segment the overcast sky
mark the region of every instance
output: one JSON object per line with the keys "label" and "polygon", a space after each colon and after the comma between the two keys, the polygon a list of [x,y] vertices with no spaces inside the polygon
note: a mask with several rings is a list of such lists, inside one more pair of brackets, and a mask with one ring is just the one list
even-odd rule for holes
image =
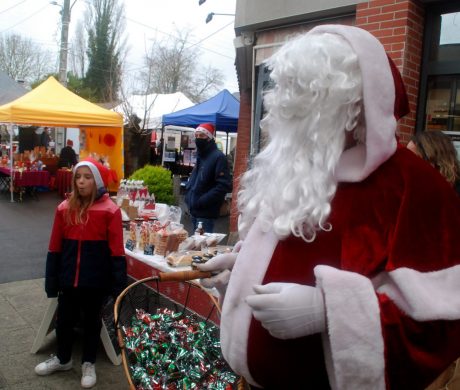
{"label": "overcast sky", "polygon": [[[226,14],[234,14],[236,0],[208,0],[200,7],[197,0],[123,0],[125,5],[126,23],[125,33],[128,37],[129,57],[125,65],[131,74],[143,66],[142,57],[153,39],[159,40],[174,32],[175,26],[182,28],[192,28],[194,46],[199,48],[202,54],[202,60],[221,70],[226,78],[224,87],[233,93],[238,90],[236,75],[234,64],[235,52],[233,45],[234,31],[234,17],[225,15],[215,15],[212,21],[206,24],[206,17],[210,12]],[[59,53],[61,16],[59,6],[50,4],[50,0],[0,0],[0,35],[14,32],[26,36],[53,53]],[[69,34],[69,42],[71,42],[77,22],[82,19],[86,7],[85,0],[70,0],[72,7]],[[62,5],[64,0],[57,0]]]}

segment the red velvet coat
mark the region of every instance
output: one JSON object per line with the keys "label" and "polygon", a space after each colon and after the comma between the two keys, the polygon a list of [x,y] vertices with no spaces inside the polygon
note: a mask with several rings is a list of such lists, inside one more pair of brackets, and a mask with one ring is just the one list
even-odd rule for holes
{"label": "red velvet coat", "polygon": [[48,297],[55,297],[62,288],[76,287],[95,288],[104,290],[115,297],[125,288],[127,283],[126,262],[124,254],[122,222],[120,209],[109,197],[106,193],[88,209],[88,218],[85,224],[71,225],[66,222],[65,214],[68,208],[68,200],[64,200],[57,208],[50,239],[46,268],[45,287]]}
{"label": "red velvet coat", "polygon": [[[234,369],[253,383],[265,388],[362,389],[423,389],[460,354],[460,201],[454,191],[436,170],[406,149],[398,149],[393,156],[362,182],[340,184],[332,203],[331,223],[333,231],[320,233],[312,244],[293,237],[279,242],[272,232],[263,233],[256,222],[245,241],[234,268],[223,306],[221,339],[224,355]],[[252,316],[250,309],[244,302],[245,296],[253,293],[252,286],[274,281],[289,282],[318,286],[324,292],[328,332],[293,340],[274,339]]]}

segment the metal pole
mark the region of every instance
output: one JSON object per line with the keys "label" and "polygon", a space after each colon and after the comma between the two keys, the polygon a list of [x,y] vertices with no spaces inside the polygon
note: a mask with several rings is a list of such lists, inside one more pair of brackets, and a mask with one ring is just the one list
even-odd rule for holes
{"label": "metal pole", "polygon": [[59,65],[59,80],[63,86],[67,86],[67,68],[68,46],[68,35],[70,20],[70,0],[64,0],[64,4],[62,10],[62,15],[61,38],[60,56]]}
{"label": "metal pole", "polygon": [[13,128],[14,128],[12,124],[8,124],[7,126],[10,137],[10,188],[10,202],[14,202],[14,194],[13,196],[14,184],[13,182],[14,178],[14,172],[13,167],[14,169],[13,159],[14,155],[13,150],[13,132],[14,132]]}
{"label": "metal pole", "polygon": [[[66,87],[67,85],[67,72],[68,46],[68,38],[70,19],[70,0],[64,0],[63,5],[61,9],[62,18],[61,19],[61,43],[60,47],[59,68],[59,80],[62,85]],[[60,127],[56,129],[55,135],[56,139],[56,153],[60,152],[61,148],[65,145],[66,132],[65,128]],[[60,140],[58,143],[58,139]]]}

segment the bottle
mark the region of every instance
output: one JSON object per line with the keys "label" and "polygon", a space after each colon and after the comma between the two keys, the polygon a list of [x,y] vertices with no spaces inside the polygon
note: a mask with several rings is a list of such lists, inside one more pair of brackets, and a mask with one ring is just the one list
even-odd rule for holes
{"label": "bottle", "polygon": [[202,235],[206,232],[204,230],[202,221],[199,221],[197,227],[195,231],[195,234],[200,235]]}

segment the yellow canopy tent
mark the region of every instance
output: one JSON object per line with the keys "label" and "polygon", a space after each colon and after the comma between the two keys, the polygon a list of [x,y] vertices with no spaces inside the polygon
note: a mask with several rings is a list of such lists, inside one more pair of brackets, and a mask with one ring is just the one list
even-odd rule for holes
{"label": "yellow canopy tent", "polygon": [[66,127],[79,128],[81,137],[80,157],[85,158],[90,152],[108,156],[111,168],[115,170],[119,179],[124,178],[123,135],[123,119],[121,115],[115,112],[105,109],[82,98],[68,90],[53,77],[49,77],[46,81],[28,93],[15,100],[0,107],[0,123],[24,125]]}

